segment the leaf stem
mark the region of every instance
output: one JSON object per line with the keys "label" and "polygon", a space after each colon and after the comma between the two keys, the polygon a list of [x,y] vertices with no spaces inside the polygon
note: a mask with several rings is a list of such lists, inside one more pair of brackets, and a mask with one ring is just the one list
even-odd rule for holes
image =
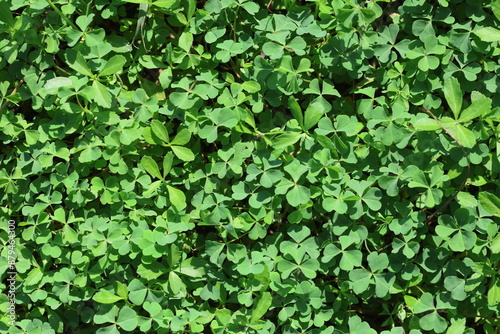
{"label": "leaf stem", "polygon": [[60,65],[54,64],[54,67],[64,73],[70,76],[71,75],[73,74],[69,72],[59,66]]}
{"label": "leaf stem", "polygon": [[451,201],[455,199],[458,194],[464,187],[470,174],[471,166],[469,155],[463,146],[457,138],[446,128],[443,125],[437,118],[430,110],[421,108],[424,111],[430,115],[447,134],[458,144],[467,160],[467,171],[463,181],[459,188],[456,191],[453,196],[446,201],[439,209],[432,214],[427,217],[425,224],[428,224],[436,214],[442,211]]}
{"label": "leaf stem", "polygon": [[241,79],[240,70],[236,65],[233,60],[234,59],[230,58],[230,64],[234,72],[238,79]]}
{"label": "leaf stem", "polygon": [[54,3],[50,0],[46,0],[55,12],[67,23],[75,30],[80,30],[63,12],[56,7]]}
{"label": "leaf stem", "polygon": [[239,237],[235,238],[232,239],[224,243],[227,244],[228,244],[241,239],[243,237],[251,232],[251,229],[241,234]]}
{"label": "leaf stem", "polygon": [[364,240],[364,244],[365,248],[369,251],[367,252],[371,252],[370,248],[368,246],[367,239]]}
{"label": "leaf stem", "polygon": [[235,17],[232,27],[233,29],[233,36],[234,42],[237,42],[237,33],[236,29],[238,16],[238,12],[240,8],[239,5],[236,10]]}
{"label": "leaf stem", "polygon": [[[21,79],[13,90],[10,95],[15,94],[20,87],[24,81]],[[1,106],[0,107],[0,111],[1,113],[9,102],[9,100],[5,98],[2,99],[3,102]]]}
{"label": "leaf stem", "polygon": [[418,289],[422,294],[426,294],[425,293],[418,285],[413,286]]}

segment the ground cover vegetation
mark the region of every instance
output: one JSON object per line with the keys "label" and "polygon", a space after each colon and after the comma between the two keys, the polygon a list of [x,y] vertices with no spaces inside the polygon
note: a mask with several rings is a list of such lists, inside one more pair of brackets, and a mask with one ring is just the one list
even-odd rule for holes
{"label": "ground cover vegetation", "polygon": [[[1,0],[0,5],[0,189],[3,244],[10,242],[6,220],[15,220],[16,322],[9,326],[10,317],[3,316],[0,331],[12,333],[392,333],[499,333],[500,301],[499,171],[500,73],[500,1],[456,0],[359,1],[355,0],[151,0]],[[5,315],[11,303],[7,294],[8,247],[3,247],[0,262],[2,276],[0,308]]]}

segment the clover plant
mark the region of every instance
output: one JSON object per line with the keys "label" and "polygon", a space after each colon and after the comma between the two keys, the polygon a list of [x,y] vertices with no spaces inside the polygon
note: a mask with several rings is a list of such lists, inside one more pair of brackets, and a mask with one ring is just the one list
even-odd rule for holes
{"label": "clover plant", "polygon": [[492,333],[500,332],[500,63],[500,0],[482,1],[460,0],[95,0],[0,0],[0,140],[1,258],[0,331],[7,333],[336,333]]}

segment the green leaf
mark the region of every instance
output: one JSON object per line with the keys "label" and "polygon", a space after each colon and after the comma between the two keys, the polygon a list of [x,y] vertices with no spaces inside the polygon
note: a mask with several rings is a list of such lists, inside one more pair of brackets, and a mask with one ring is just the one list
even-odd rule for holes
{"label": "green leaf", "polygon": [[301,163],[298,159],[294,159],[284,167],[285,171],[291,176],[294,182],[294,186],[297,186],[297,183],[303,174],[304,174],[308,171],[308,167],[302,164]]}
{"label": "green leaf", "polygon": [[272,147],[277,150],[282,150],[288,147],[289,146],[294,145],[301,137],[301,133],[295,132],[287,132],[289,133],[285,133],[278,136],[272,140]]}
{"label": "green leaf", "polygon": [[169,87],[171,83],[173,75],[172,69],[169,67],[168,67],[162,71],[161,72],[159,76],[159,81],[162,88],[165,89]]}
{"label": "green leaf", "polygon": [[[85,32],[85,44],[90,47],[104,47],[105,43],[103,43],[105,38],[105,34],[106,34],[103,28],[98,28],[93,30]],[[99,54],[99,51],[96,52]]]}
{"label": "green leaf", "polygon": [[43,87],[48,94],[57,94],[58,89],[63,87],[67,87],[68,88],[73,87],[73,82],[70,78],[64,77],[56,77],[46,81],[44,87]]}
{"label": "green leaf", "polygon": [[89,77],[93,76],[92,72],[89,67],[87,63],[80,52],[76,51],[73,50],[75,49],[70,49],[66,52],[65,57],[66,55],[66,61],[70,67],[79,73]]}
{"label": "green leaf", "polygon": [[373,272],[378,271],[380,271],[388,267],[389,263],[389,260],[386,253],[385,255],[384,253],[380,254],[375,252],[371,252],[367,257],[368,263],[370,267],[370,268]]}
{"label": "green leaf", "polygon": [[117,73],[117,72],[121,71],[126,62],[126,58],[124,56],[120,55],[115,55],[107,61],[106,65],[103,68],[99,73],[99,77],[112,75]]}
{"label": "green leaf", "polygon": [[261,89],[261,88],[260,84],[256,81],[246,81],[242,83],[242,88],[246,91],[250,93],[256,93],[260,91]]}
{"label": "green leaf", "polygon": [[459,278],[455,276],[449,276],[445,278],[444,283],[446,289],[451,292],[451,294],[452,298],[456,300],[461,301],[465,300],[467,298],[467,294],[465,290],[465,280]]}
{"label": "green leaf", "polygon": [[6,23],[11,29],[14,28],[14,18],[11,11],[9,6],[10,2],[3,0],[4,1],[0,1],[0,21]]}
{"label": "green leaf", "polygon": [[340,262],[339,265],[342,270],[348,271],[353,270],[353,268],[357,267],[361,265],[362,258],[362,254],[361,251],[357,250],[349,250],[347,251],[343,251],[343,254]]}
{"label": "green leaf", "polygon": [[212,143],[217,139],[218,135],[218,127],[211,125],[205,125],[199,130],[198,134],[202,139],[206,139],[208,143]]}
{"label": "green leaf", "polygon": [[322,205],[325,210],[329,212],[335,211],[336,212],[340,214],[343,214],[347,212],[348,208],[347,204],[343,201],[339,199],[337,199],[330,197],[326,197],[323,201]]}
{"label": "green leaf", "polygon": [[205,274],[205,268],[204,270],[205,263],[206,262],[201,259],[193,257],[190,257],[182,262],[176,269],[175,271],[182,274],[187,276],[196,278],[203,277]]}
{"label": "green leaf", "polygon": [[143,195],[146,199],[148,197],[156,191],[161,185],[163,181],[164,180],[157,180],[149,185],[146,190],[143,194]]}
{"label": "green leaf", "polygon": [[333,156],[337,156],[337,148],[329,137],[322,135],[316,135],[315,138],[319,144],[323,147],[327,149],[331,152]]}
{"label": "green leaf", "polygon": [[185,208],[187,204],[186,202],[186,198],[184,194],[181,190],[175,188],[169,185],[167,185],[169,196],[170,201],[172,204],[177,210],[181,211]]}
{"label": "green leaf", "polygon": [[497,29],[492,27],[485,27],[477,30],[473,32],[479,37],[481,41],[490,42],[496,42],[500,41],[500,30]]}
{"label": "green leaf", "polygon": [[102,155],[102,151],[99,147],[95,146],[90,146],[83,150],[80,155],[78,159],[80,162],[85,163],[94,161],[98,160],[101,156]]}
{"label": "green leaf", "polygon": [[154,134],[155,135],[165,143],[169,143],[170,139],[169,138],[168,132],[164,124],[158,120],[154,119],[151,123],[151,127]]}
{"label": "green leaf", "polygon": [[113,304],[120,300],[124,299],[110,292],[106,291],[102,290],[104,291],[98,291],[95,295],[94,293],[93,300],[94,300],[99,303],[106,304]]}
{"label": "green leaf", "polygon": [[445,319],[441,316],[439,314],[436,310],[422,317],[419,322],[421,328],[427,331],[434,331],[437,333],[441,333],[445,331],[447,327],[447,323]]}
{"label": "green leaf", "polygon": [[448,215],[439,216],[439,224],[436,228],[436,233],[443,238],[448,240],[449,246],[452,251],[461,252],[472,249],[474,247],[477,237],[475,233],[471,231],[471,223],[467,219],[467,210],[465,208],[457,210],[457,219],[453,218]]}
{"label": "green leaf", "polygon": [[135,278],[129,283],[128,287],[129,293],[129,299],[133,304],[138,305],[142,305],[148,291],[147,287],[139,280],[139,279]]}
{"label": "green leaf", "polygon": [[234,127],[238,122],[237,114],[234,112],[237,111],[232,109],[226,108],[225,108],[218,110],[215,114],[214,121],[217,125],[222,126],[226,126],[224,127],[230,128]]}
{"label": "green leaf", "polygon": [[133,331],[138,326],[139,320],[137,314],[134,310],[127,306],[124,306],[120,311],[116,322],[123,330],[128,331]]}
{"label": "green leaf", "polygon": [[193,43],[193,37],[192,33],[184,31],[179,37],[178,42],[180,48],[187,52],[189,52]]}
{"label": "green leaf", "polygon": [[24,284],[28,286],[32,286],[37,284],[43,278],[44,274],[40,268],[41,267],[36,267],[30,271],[28,275],[24,281]]}
{"label": "green leaf", "polygon": [[144,156],[141,160],[141,164],[146,171],[151,175],[159,179],[163,179],[163,178],[159,170],[159,168],[155,160],[149,156]]}
{"label": "green leaf", "polygon": [[307,227],[305,226],[291,225],[288,229],[288,235],[298,244],[299,244],[307,238],[311,234],[311,230]]}
{"label": "green leaf", "polygon": [[349,278],[353,283],[353,291],[358,294],[362,293],[368,289],[372,281],[371,274],[369,271],[362,269],[355,269],[349,272]]}
{"label": "green leaf", "polygon": [[297,270],[297,264],[295,264],[289,261],[282,259],[277,264],[277,268],[281,273],[282,278],[287,278],[296,268]]}
{"label": "green leaf", "polygon": [[362,320],[358,315],[353,315],[355,316],[350,316],[348,321],[349,325],[349,331],[347,332],[354,334],[375,334],[377,333],[374,329],[370,328],[370,326],[367,322]]}
{"label": "green leaf", "polygon": [[382,196],[380,190],[376,188],[371,188],[362,196],[362,200],[371,210],[376,211],[380,210],[382,206],[381,200]]}
{"label": "green leaf", "polygon": [[491,306],[495,307],[499,305],[500,303],[500,280],[498,279],[493,279],[487,294],[488,301],[488,305]]}
{"label": "green leaf", "polygon": [[166,178],[166,176],[170,173],[173,163],[173,156],[172,152],[168,152],[165,156],[163,162],[163,177]]}
{"label": "green leaf", "polygon": [[394,289],[394,285],[395,279],[394,275],[390,273],[382,273],[378,274],[375,274],[374,277],[375,285],[376,285],[375,289],[376,295],[377,297],[382,298],[388,295],[391,290]]}
{"label": "green leaf", "polygon": [[312,102],[307,108],[304,115],[304,128],[306,131],[315,126],[318,122],[323,116],[325,112],[324,106],[322,104],[317,102]]}
{"label": "green leaf", "polygon": [[466,319],[464,318],[460,319],[459,319],[453,322],[451,326],[447,328],[446,334],[461,334],[465,333],[466,327]]}
{"label": "green leaf", "polygon": [[190,131],[186,129],[182,129],[174,138],[171,143],[171,145],[177,145],[181,146],[187,144],[189,141],[191,137],[191,133]]}
{"label": "green leaf", "polygon": [[473,92],[472,96],[479,95],[479,97],[475,98],[470,106],[463,111],[460,117],[459,122],[464,123],[479,117],[486,115],[491,112],[491,108],[492,100],[488,98],[481,94],[474,94]]}
{"label": "green leaf", "polygon": [[473,148],[476,144],[476,138],[474,134],[471,130],[460,124],[456,121],[448,117],[444,117],[441,119],[441,123],[460,143],[460,144],[467,148]]}
{"label": "green leaf", "polygon": [[454,128],[448,129],[460,142],[463,146],[467,148],[471,148],[475,146],[476,144],[476,138],[473,132],[467,128],[459,124]]}
{"label": "green leaf", "polygon": [[455,77],[450,77],[444,80],[444,85],[443,90],[445,98],[448,104],[454,115],[455,119],[458,119],[462,106],[463,97],[463,93],[460,87],[460,83]]}
{"label": "green leaf", "polygon": [[154,262],[150,263],[141,263],[137,268],[137,274],[139,274],[143,279],[150,280],[154,280],[166,273],[168,272],[168,271],[165,266],[161,263],[157,262]]}
{"label": "green leaf", "polygon": [[178,0],[157,0],[159,1],[154,1],[151,3],[155,6],[157,6],[164,9],[173,9],[177,7],[178,5]]}
{"label": "green leaf", "polygon": [[272,304],[272,297],[270,293],[271,292],[265,292],[260,294],[255,303],[256,303],[254,308],[252,310],[250,323],[255,323],[263,317],[268,310]]}
{"label": "green leaf", "polygon": [[62,230],[63,234],[63,241],[66,242],[73,243],[78,241],[78,234],[73,228],[68,225],[65,225]]}
{"label": "green leaf", "polygon": [[283,46],[273,42],[267,42],[263,44],[262,49],[264,54],[268,56],[272,59],[279,59],[283,54]]}
{"label": "green leaf", "polygon": [[293,96],[290,96],[288,99],[288,107],[289,107],[292,114],[302,128],[304,129],[304,121],[301,108],[300,107],[296,100]]}
{"label": "green leaf", "polygon": [[500,234],[497,234],[497,235],[491,242],[490,248],[492,253],[495,254],[499,254],[500,252]]}
{"label": "green leaf", "polygon": [[484,209],[493,216],[500,217],[500,198],[493,194],[492,193],[483,191],[479,193],[479,202]]}
{"label": "green leaf", "polygon": [[169,274],[168,284],[174,295],[178,295],[184,291],[186,287],[182,280],[175,272],[171,271]]}
{"label": "green leaf", "polygon": [[192,161],[195,159],[195,155],[193,153],[190,149],[186,147],[176,146],[171,146],[171,148],[175,155],[180,159],[187,162]]}
{"label": "green leaf", "polygon": [[492,2],[491,7],[494,14],[498,21],[499,20],[500,22],[500,0],[496,0]]}
{"label": "green leaf", "polygon": [[94,81],[92,87],[93,85],[95,95],[94,98],[97,103],[101,106],[107,108],[111,108],[112,99],[112,95],[104,85],[97,81]]}
{"label": "green leaf", "polygon": [[319,262],[315,259],[309,259],[302,263],[301,263],[299,267],[302,272],[304,276],[310,279],[314,279],[317,275],[317,271],[318,271],[320,266]]}
{"label": "green leaf", "polygon": [[424,188],[429,188],[429,185],[424,173],[420,170],[417,171],[412,174],[411,179],[411,180],[408,185],[411,188],[419,188],[417,187]]}
{"label": "green leaf", "polygon": [[417,314],[420,313],[435,309],[434,300],[431,294],[427,292],[423,294],[415,305],[413,309],[413,312]]}
{"label": "green leaf", "polygon": [[457,195],[457,200],[459,204],[463,207],[468,207],[473,208],[477,207],[477,199],[471,194],[470,193],[461,191]]}

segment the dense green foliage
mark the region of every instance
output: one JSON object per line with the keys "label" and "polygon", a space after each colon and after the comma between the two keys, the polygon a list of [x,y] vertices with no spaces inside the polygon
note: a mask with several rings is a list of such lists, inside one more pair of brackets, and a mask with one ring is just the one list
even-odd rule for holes
{"label": "dense green foliage", "polygon": [[[500,312],[500,234],[500,158],[500,1],[463,0],[408,1],[288,0],[94,0],[0,0],[0,190],[3,244],[9,244],[8,220],[15,221],[16,323],[4,315],[0,331],[12,333],[334,333],[498,333]],[[1,283],[0,311],[6,314],[9,306],[7,275],[9,247],[4,247],[0,261]]]}

